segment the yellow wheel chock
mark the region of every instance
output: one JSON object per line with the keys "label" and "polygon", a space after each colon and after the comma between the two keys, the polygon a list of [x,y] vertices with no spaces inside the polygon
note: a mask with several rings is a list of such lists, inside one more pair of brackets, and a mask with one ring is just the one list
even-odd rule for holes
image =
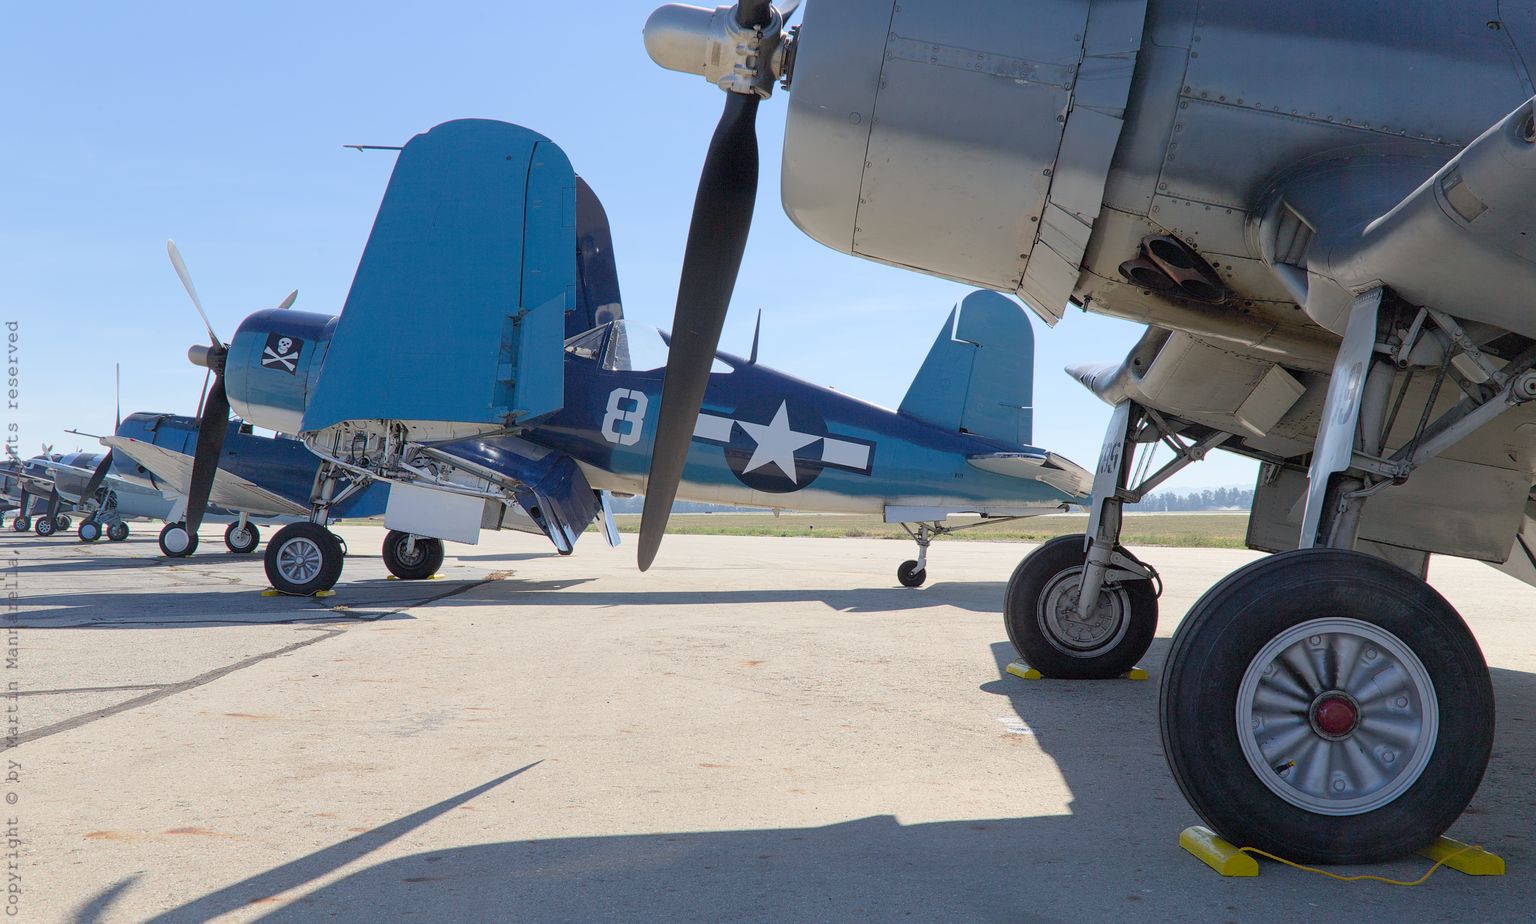
{"label": "yellow wheel chock", "polygon": [[[1040,671],[1021,660],[1017,660],[1006,666],[1006,672],[1021,679],[1028,680],[1037,680],[1046,679]],[[1125,674],[1121,675],[1121,679],[1137,681],[1144,681],[1150,679],[1147,671],[1139,667],[1133,667]]]}

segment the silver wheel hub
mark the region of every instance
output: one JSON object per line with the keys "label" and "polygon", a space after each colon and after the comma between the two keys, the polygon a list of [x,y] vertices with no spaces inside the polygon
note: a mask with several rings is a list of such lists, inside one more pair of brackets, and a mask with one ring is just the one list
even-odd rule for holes
{"label": "silver wheel hub", "polygon": [[231,532],[230,538],[233,544],[237,546],[244,546],[250,543],[250,534],[248,530],[244,528],[238,528]]}
{"label": "silver wheel hub", "polygon": [[398,543],[396,551],[396,557],[400,564],[410,567],[420,564],[426,557],[425,541],[408,537]]}
{"label": "silver wheel hub", "polygon": [[185,529],[178,527],[166,531],[164,535],[164,542],[166,549],[173,553],[179,553],[185,551],[190,543],[189,534]]}
{"label": "silver wheel hub", "polygon": [[321,550],[314,540],[304,537],[289,540],[283,544],[277,556],[276,564],[278,572],[287,580],[296,585],[305,585],[316,579],[322,570],[323,556]]}
{"label": "silver wheel hub", "polygon": [[1365,621],[1327,617],[1302,623],[1273,638],[1251,661],[1239,685],[1236,712],[1237,735],[1251,770],[1278,796],[1294,806],[1323,815],[1346,816],[1374,811],[1398,798],[1418,780],[1432,755],[1438,732],[1438,702],[1428,671],[1415,653],[1393,633]]}
{"label": "silver wheel hub", "polygon": [[1052,578],[1041,595],[1037,615],[1040,627],[1053,646],[1067,654],[1077,657],[1094,657],[1115,646],[1125,637],[1129,627],[1129,600],[1123,589],[1108,585],[1102,587],[1097,604],[1084,619],[1078,612],[1082,570],[1081,566],[1063,571]]}

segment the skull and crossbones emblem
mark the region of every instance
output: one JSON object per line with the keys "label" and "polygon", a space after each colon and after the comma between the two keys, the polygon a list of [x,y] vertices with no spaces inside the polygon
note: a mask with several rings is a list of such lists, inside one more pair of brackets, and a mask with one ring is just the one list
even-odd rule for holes
{"label": "skull and crossbones emblem", "polygon": [[280,369],[291,374],[295,374],[304,341],[290,336],[274,333],[270,333],[261,357],[261,366]]}

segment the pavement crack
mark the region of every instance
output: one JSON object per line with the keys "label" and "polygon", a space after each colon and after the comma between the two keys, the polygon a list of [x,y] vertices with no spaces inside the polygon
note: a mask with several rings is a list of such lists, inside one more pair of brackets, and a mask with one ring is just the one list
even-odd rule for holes
{"label": "pavement crack", "polygon": [[50,690],[20,691],[10,695],[23,696],[30,696],[64,694],[93,693],[146,690],[156,690],[164,688],[168,684],[131,684],[122,685],[56,689]]}
{"label": "pavement crack", "polygon": [[345,634],[341,629],[325,632],[274,650],[247,658],[235,663],[211,670],[187,680],[168,685],[109,707],[80,715],[20,735],[4,750],[70,730],[128,711],[152,704],[168,697],[205,685],[228,675],[271,659],[285,655],[333,637]]}

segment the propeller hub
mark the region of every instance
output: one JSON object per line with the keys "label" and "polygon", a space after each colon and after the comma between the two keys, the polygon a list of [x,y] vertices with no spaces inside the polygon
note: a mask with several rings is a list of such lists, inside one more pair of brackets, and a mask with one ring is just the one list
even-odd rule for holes
{"label": "propeller hub", "polygon": [[738,5],[721,6],[713,10],[674,2],[657,8],[647,20],[643,32],[645,46],[653,61],[664,68],[700,75],[726,91],[769,98],[774,82],[784,73],[789,41],[783,34],[784,16],[770,6],[768,22],[761,26],[743,26],[738,21]]}
{"label": "propeller hub", "polygon": [[222,374],[225,359],[227,355],[227,348],[221,345],[217,346],[195,344],[187,349],[187,357],[193,365],[209,369],[216,374]]}

